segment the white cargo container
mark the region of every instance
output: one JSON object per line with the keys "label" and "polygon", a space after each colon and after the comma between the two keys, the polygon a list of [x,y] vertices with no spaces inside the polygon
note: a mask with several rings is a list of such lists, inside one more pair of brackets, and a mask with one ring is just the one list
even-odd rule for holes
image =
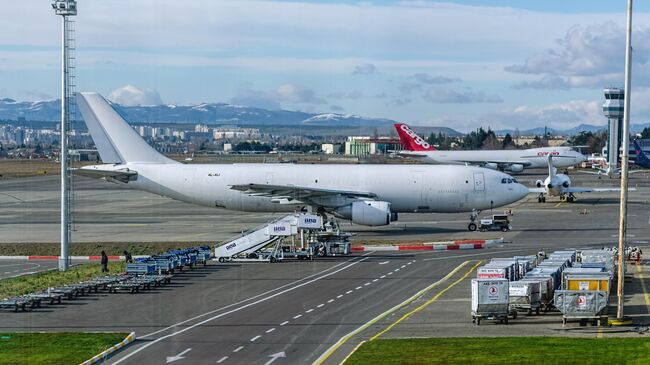
{"label": "white cargo container", "polygon": [[495,319],[507,324],[508,322],[508,315],[512,314],[516,319],[516,311],[511,311],[509,304],[509,280],[504,279],[472,279],[471,284],[471,306],[472,322],[480,325],[481,319]]}
{"label": "white cargo container", "polygon": [[482,279],[497,279],[502,278],[510,280],[515,280],[515,267],[514,263],[507,264],[503,263],[489,263],[477,269],[477,278]]}
{"label": "white cargo container", "polygon": [[541,307],[541,282],[534,279],[529,279],[527,280],[522,280],[510,283],[509,290],[509,301],[511,308],[519,310],[527,310],[530,315],[534,310],[538,315]]}

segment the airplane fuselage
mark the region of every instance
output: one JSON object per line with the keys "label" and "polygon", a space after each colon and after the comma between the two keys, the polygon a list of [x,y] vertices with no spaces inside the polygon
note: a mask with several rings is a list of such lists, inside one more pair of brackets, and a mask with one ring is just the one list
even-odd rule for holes
{"label": "airplane fuselage", "polygon": [[442,151],[444,150],[409,152],[411,154],[418,155],[435,163],[442,164],[488,163],[492,161],[499,161],[499,165],[510,164],[520,164],[525,161],[528,165],[521,165],[525,168],[542,168],[547,166],[548,154],[553,155],[553,165],[561,168],[575,165],[585,160],[584,156],[571,148],[563,147],[555,148],[547,147],[522,150],[479,150],[465,151],[461,150],[453,151]]}
{"label": "airplane fuselage", "polygon": [[[129,187],[165,196],[189,203],[240,211],[257,212],[295,211],[301,205],[273,203],[269,197],[255,196],[231,189],[232,185],[247,184],[288,185],[325,189],[365,191],[376,194],[376,200],[391,202],[392,212],[463,212],[488,209],[505,205],[523,198],[529,192],[508,175],[498,171],[477,167],[438,165],[351,165],[237,164],[174,164],[129,163],[113,167],[117,169],[126,167],[137,172],[137,178],[125,184]],[[341,200],[352,198],[339,197],[335,201],[326,199],[318,204],[326,209],[333,209],[349,203]]]}

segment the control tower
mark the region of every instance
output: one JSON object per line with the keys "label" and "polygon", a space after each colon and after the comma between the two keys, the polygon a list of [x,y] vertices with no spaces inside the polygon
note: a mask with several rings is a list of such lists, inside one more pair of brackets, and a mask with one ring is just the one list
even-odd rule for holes
{"label": "control tower", "polygon": [[620,88],[604,88],[605,101],[603,105],[603,113],[608,119],[608,128],[607,157],[608,165],[612,168],[617,168],[620,155],[620,148],[622,137],[621,131],[622,131],[624,107],[624,101],[625,97],[624,90]]}

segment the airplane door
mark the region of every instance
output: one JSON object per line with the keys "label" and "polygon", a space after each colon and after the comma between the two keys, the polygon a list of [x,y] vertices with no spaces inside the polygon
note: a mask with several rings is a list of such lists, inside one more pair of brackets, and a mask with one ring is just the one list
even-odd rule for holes
{"label": "airplane door", "polygon": [[480,172],[478,173],[474,173],[474,190],[483,192],[485,189],[484,173]]}

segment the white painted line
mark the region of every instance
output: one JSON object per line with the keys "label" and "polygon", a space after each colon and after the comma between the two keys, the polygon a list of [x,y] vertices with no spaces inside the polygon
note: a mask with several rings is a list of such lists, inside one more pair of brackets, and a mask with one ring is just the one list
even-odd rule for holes
{"label": "white painted line", "polygon": [[223,357],[216,362],[217,363],[221,363],[228,359],[228,356],[225,356]]}
{"label": "white painted line", "polygon": [[381,262],[378,264],[383,265],[389,263],[389,261],[383,261],[385,262]]}
{"label": "white painted line", "polygon": [[379,278],[381,279],[386,278],[386,275],[383,275]]}
{"label": "white painted line", "polygon": [[281,323],[280,326],[283,326],[289,323],[289,321],[285,321]]}
{"label": "white painted line", "polygon": [[376,278],[371,281],[373,282],[377,282],[379,279]]}
{"label": "white painted line", "polygon": [[303,316],[301,315],[303,314],[299,314],[295,316],[294,315],[293,319],[297,319]]}
{"label": "white painted line", "polygon": [[312,309],[306,310],[305,313],[312,313],[310,312],[314,311],[313,307]]}
{"label": "white painted line", "polygon": [[262,337],[260,336],[262,335],[258,335],[250,339],[250,342],[253,342]]}
{"label": "white painted line", "polygon": [[243,349],[244,347],[245,346],[240,346],[234,350],[232,351],[235,353],[236,353]]}
{"label": "white painted line", "polygon": [[402,265],[401,268],[405,268],[406,266],[407,265]]}
{"label": "white painted line", "polygon": [[[240,306],[208,318],[167,335],[158,338],[149,342],[114,362],[113,365],[119,364],[151,346],[174,336],[181,334],[219,318],[223,317],[269,300],[308,285],[345,270],[359,263],[368,259],[368,257],[364,257],[359,260],[353,258],[336,266],[350,262],[348,264],[336,270],[323,275],[319,273],[314,274],[308,277],[314,277],[312,280],[303,281],[308,278],[304,278],[286,286],[301,282],[301,283],[257,300]],[[248,301],[254,298],[251,298],[226,307],[214,310],[181,322],[170,326],[166,328],[147,335],[146,336],[161,332],[167,329],[173,328],[197,318],[220,311],[228,307]],[[321,272],[327,272],[333,268],[329,268]],[[368,255],[373,253],[372,251],[367,253]],[[275,290],[271,290],[266,293],[270,293]]]}
{"label": "white painted line", "polygon": [[331,303],[335,300],[333,299],[331,299],[327,301],[327,303]]}
{"label": "white painted line", "polygon": [[276,328],[270,328],[270,329],[266,331],[266,333],[270,333],[274,331]]}
{"label": "white painted line", "polygon": [[391,272],[387,273],[387,275],[392,275],[393,273],[394,272]]}
{"label": "white painted line", "polygon": [[363,286],[359,286],[354,289],[358,290],[362,288],[362,287]]}
{"label": "white painted line", "polygon": [[317,305],[317,308],[320,308],[324,306],[326,304],[320,303],[322,304]]}
{"label": "white painted line", "polygon": [[413,262],[409,262],[405,265],[411,265],[412,263]]}
{"label": "white painted line", "polygon": [[393,271],[397,272],[401,269],[399,268],[398,268]]}
{"label": "white painted line", "polygon": [[[357,262],[355,257],[314,274],[310,275],[306,277],[270,290],[254,296],[226,306],[216,309],[207,312],[187,319],[151,333],[140,336],[138,337],[142,339],[172,329],[179,327],[189,322],[247,302],[272,293],[279,290],[284,289],[283,291],[261,299],[254,303],[247,304],[242,307],[233,309],[226,313],[218,315],[192,326],[201,325],[224,315],[230,314],[256,304],[263,302],[276,296],[293,290],[339,272],[359,262],[366,260],[366,256]],[[352,263],[340,269],[322,276],[321,275],[342,265],[350,263]],[[286,288],[304,281],[308,282],[287,289]],[[158,339],[143,346],[145,348],[158,341]],[[367,252],[363,256],[371,255],[374,252]],[[121,358],[114,363],[117,364],[123,361]],[[172,336],[179,333],[175,332],[167,336]],[[190,330],[189,326],[181,331]],[[123,358],[129,358],[130,354]],[[139,349],[134,352],[140,351]]]}
{"label": "white painted line", "polygon": [[352,290],[349,290],[345,293],[348,294],[352,293]]}
{"label": "white painted line", "polygon": [[338,299],[342,297],[344,295],[340,294],[342,295],[338,295],[336,298]]}
{"label": "white painted line", "polygon": [[371,284],[371,282],[367,282],[363,285],[366,286],[367,286]]}

